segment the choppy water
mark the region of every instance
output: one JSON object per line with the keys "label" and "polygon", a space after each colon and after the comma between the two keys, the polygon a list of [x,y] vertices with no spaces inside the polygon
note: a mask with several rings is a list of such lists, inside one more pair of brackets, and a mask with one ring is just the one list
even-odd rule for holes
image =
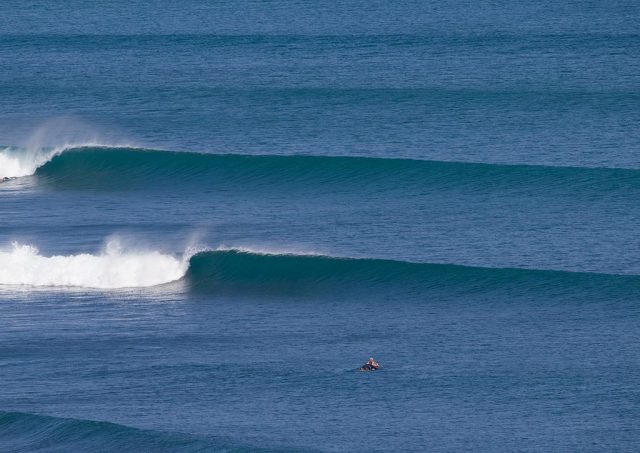
{"label": "choppy water", "polygon": [[[153,451],[554,450],[633,451],[640,440],[640,352],[640,276],[638,231],[640,184],[640,8],[633,2],[511,3],[351,2],[319,6],[291,0],[271,2],[155,2],[152,6],[110,2],[2,2],[0,13],[0,181],[0,247],[0,448],[4,451]],[[378,373],[359,373],[354,370],[372,354],[384,365]]]}

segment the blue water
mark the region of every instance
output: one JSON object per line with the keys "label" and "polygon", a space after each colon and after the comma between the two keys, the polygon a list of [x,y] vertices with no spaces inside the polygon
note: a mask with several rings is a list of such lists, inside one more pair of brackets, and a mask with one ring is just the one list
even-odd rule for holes
{"label": "blue water", "polygon": [[[121,0],[50,2],[21,0],[0,4],[0,175],[0,229],[0,451],[635,451],[640,441],[640,240],[637,233],[640,219],[640,6],[634,2],[487,2],[349,1],[319,5],[294,0],[217,2],[163,0],[135,6]],[[375,373],[355,371],[372,354],[384,367]]]}

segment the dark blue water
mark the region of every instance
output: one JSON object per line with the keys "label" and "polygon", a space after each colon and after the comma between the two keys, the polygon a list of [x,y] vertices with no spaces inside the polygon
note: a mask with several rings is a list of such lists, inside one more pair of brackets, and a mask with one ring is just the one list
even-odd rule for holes
{"label": "dark blue water", "polygon": [[[465,451],[634,451],[640,441],[640,327],[640,206],[640,7],[634,2],[414,2],[341,2],[319,5],[294,0],[225,2],[161,1],[143,5],[113,0],[64,2],[4,1],[0,10],[0,181],[0,228],[0,451]],[[384,367],[373,374],[354,371],[372,354]]]}

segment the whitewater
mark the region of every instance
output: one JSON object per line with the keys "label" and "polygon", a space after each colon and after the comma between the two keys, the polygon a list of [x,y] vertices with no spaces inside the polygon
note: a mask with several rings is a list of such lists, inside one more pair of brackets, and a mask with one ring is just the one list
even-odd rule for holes
{"label": "whitewater", "polygon": [[26,176],[34,174],[37,168],[52,158],[57,152],[46,153],[15,151],[8,148],[0,150],[0,178],[10,178]]}
{"label": "whitewater", "polygon": [[21,244],[14,242],[9,249],[0,249],[0,284],[11,285],[98,288],[110,289],[153,286],[177,280],[184,276],[188,265],[188,259],[179,259],[157,251],[137,252],[123,250],[118,240],[110,240],[105,246],[104,250],[97,254],[82,254],[63,256],[43,256],[35,246]]}

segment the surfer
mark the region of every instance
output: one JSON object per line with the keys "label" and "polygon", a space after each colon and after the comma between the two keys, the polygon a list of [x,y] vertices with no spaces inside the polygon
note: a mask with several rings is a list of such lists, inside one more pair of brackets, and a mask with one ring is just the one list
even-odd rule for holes
{"label": "surfer", "polygon": [[374,357],[370,357],[366,364],[360,367],[359,371],[374,371],[379,369],[380,367],[379,363],[372,358]]}

